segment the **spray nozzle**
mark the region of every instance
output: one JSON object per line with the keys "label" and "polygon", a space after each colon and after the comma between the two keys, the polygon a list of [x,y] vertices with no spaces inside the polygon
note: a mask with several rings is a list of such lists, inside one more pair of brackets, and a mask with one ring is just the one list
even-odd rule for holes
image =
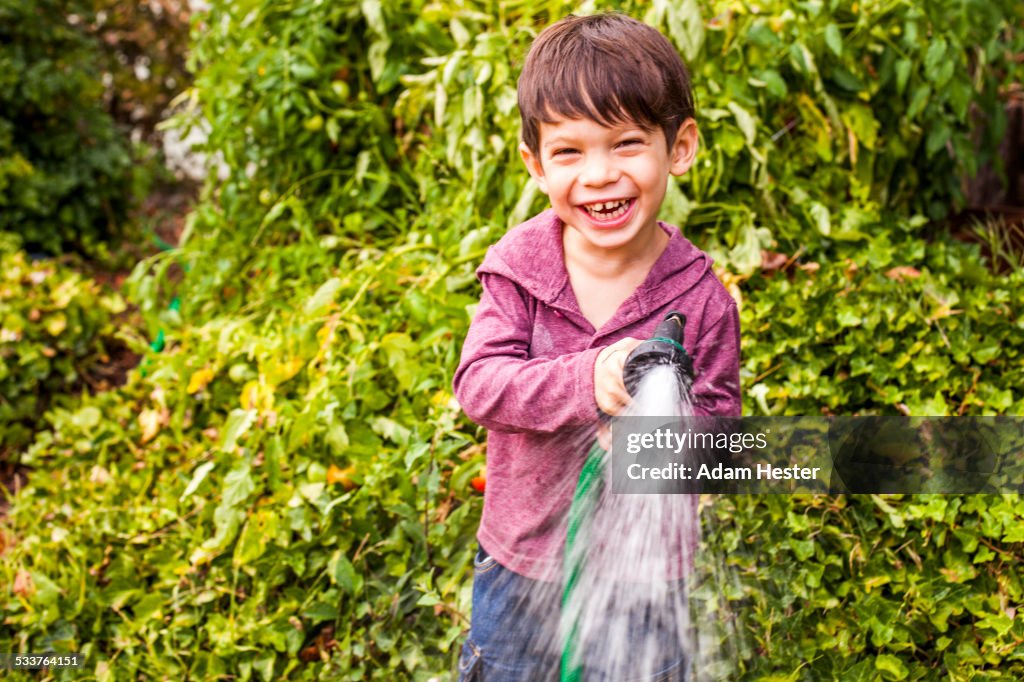
{"label": "spray nozzle", "polygon": [[657,327],[653,336],[636,347],[627,358],[623,371],[624,383],[630,395],[634,395],[643,376],[654,366],[669,366],[674,369],[682,382],[688,386],[693,382],[693,365],[692,360],[683,346],[686,317],[677,311],[671,311]]}

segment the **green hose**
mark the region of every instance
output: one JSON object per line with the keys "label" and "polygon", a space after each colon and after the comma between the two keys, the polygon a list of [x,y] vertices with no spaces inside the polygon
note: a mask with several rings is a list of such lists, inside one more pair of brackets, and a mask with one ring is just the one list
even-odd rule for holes
{"label": "green hose", "polygon": [[[584,567],[584,558],[575,548],[585,546],[587,530],[586,525],[590,518],[599,498],[603,482],[604,464],[606,453],[596,442],[589,452],[579,477],[570,508],[564,559],[565,586],[563,591],[562,608],[566,608],[577,586]],[[578,615],[574,615],[574,621],[569,626],[562,654],[560,682],[581,682],[583,673],[582,654],[580,650]]]}
{"label": "green hose", "polygon": [[[170,251],[179,248],[161,239],[150,227],[149,230],[151,239],[156,246],[162,251]],[[162,352],[165,346],[165,333],[163,328],[160,328],[155,339],[150,344],[150,349],[156,353]],[[147,376],[151,363],[151,357],[148,356],[143,358],[139,365],[140,376]],[[180,312],[180,299],[176,295],[168,306],[169,311]],[[189,269],[187,265],[183,267],[187,273]]]}

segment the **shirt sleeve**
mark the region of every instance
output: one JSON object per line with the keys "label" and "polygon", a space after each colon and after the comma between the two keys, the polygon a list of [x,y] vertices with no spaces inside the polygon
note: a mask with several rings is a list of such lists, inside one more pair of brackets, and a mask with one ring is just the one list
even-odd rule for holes
{"label": "shirt sleeve", "polygon": [[696,378],[694,386],[694,411],[697,416],[742,416],[741,389],[739,375],[740,341],[740,329],[738,311],[734,302],[730,302],[724,313],[699,339],[694,349],[694,373]]}
{"label": "shirt sleeve", "polygon": [[595,424],[597,411],[594,395],[594,363],[602,348],[593,348],[549,358],[529,358],[532,321],[526,294],[512,281],[497,274],[481,274],[483,293],[463,347],[460,363],[453,380],[454,393],[462,409],[476,423],[493,431],[551,433],[567,427]]}

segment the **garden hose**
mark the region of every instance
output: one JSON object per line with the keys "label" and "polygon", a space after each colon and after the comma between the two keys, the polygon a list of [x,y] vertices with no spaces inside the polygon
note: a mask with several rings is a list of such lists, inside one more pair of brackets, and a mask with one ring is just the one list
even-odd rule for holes
{"label": "garden hose", "polygon": [[[565,585],[563,591],[562,605],[563,611],[567,608],[579,581],[585,563],[577,548],[586,546],[587,525],[603,487],[604,461],[606,453],[596,441],[588,454],[578,480],[570,508],[564,557]],[[579,647],[579,619],[575,616],[568,628],[562,654],[560,678],[562,682],[582,682],[582,657]]]}
{"label": "garden hose", "polygon": [[628,356],[623,368],[623,377],[626,389],[631,395],[635,395],[642,378],[654,366],[668,366],[674,369],[679,380],[688,393],[693,379],[693,364],[683,345],[686,318],[681,312],[673,311],[668,313],[656,329],[652,337],[638,345]]}
{"label": "garden hose", "polygon": [[[163,328],[159,328],[156,336],[149,346],[152,351],[156,353],[162,352],[165,346],[165,332]],[[170,244],[161,238],[154,232],[150,228],[151,239],[156,246],[162,251],[168,251],[176,249],[174,245]],[[144,357],[139,366],[140,375],[144,377],[147,375],[151,362],[151,357]],[[174,296],[167,309],[170,311],[180,312],[180,297]]]}

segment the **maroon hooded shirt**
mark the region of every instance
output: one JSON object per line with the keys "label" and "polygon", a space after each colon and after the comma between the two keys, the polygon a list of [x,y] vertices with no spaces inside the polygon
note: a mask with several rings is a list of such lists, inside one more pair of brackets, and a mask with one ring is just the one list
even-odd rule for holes
{"label": "maroon hooded shirt", "polygon": [[602,349],[625,337],[647,339],[667,313],[676,309],[686,316],[685,345],[694,362],[693,398],[695,415],[740,416],[741,408],[739,373],[739,321],[736,303],[711,271],[712,259],[684,238],[676,227],[658,222],[671,239],[645,280],[598,331],[581,313],[564,264],[561,221],[551,208],[509,231],[487,254],[477,273],[484,290],[468,333],[453,383],[456,397],[469,419],[488,429],[486,493],[478,540],[501,565],[532,579],[555,580],[560,576],[567,514],[576,482],[598,425],[593,376],[595,360]]}

